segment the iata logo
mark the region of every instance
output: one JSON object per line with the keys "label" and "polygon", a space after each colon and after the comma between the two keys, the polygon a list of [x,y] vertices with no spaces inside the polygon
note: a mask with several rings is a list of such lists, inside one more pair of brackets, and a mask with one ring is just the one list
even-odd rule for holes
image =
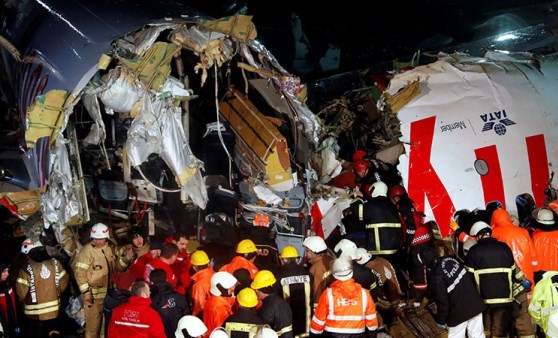
{"label": "iata logo", "polygon": [[516,123],[509,119],[506,114],[505,110],[500,111],[482,115],[480,116],[485,123],[483,127],[482,132],[494,129],[495,133],[501,136],[507,132],[506,126],[516,125]]}

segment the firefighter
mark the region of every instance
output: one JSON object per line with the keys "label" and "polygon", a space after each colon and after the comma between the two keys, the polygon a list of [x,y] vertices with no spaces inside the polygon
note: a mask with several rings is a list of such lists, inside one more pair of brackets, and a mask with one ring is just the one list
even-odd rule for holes
{"label": "firefighter", "polygon": [[292,312],[289,304],[276,293],[276,279],[272,272],[268,270],[260,270],[257,274],[250,287],[255,290],[258,298],[262,303],[261,307],[257,311],[258,315],[263,319],[266,324],[270,325],[271,328],[276,331],[279,338],[293,338],[292,316]]}
{"label": "firefighter", "polygon": [[473,338],[485,338],[484,331],[482,314],[486,307],[476,288],[476,284],[473,275],[465,269],[464,265],[454,257],[446,256],[439,258],[434,249],[427,247],[422,250],[418,255],[419,259],[426,267],[430,271],[429,278],[429,290],[432,295],[437,307],[437,311],[433,316],[439,329],[448,329],[448,338],[464,338],[467,336]]}
{"label": "firefighter", "polygon": [[[410,291],[411,298],[418,301],[422,300],[426,294],[427,288],[427,280],[424,266],[418,262],[417,255],[424,248],[433,246],[430,227],[423,222],[424,214],[416,209],[414,201],[410,199],[404,187],[398,184],[390,188],[388,192],[388,196],[399,212],[401,222],[403,230],[404,242],[404,247],[407,254],[405,257],[399,257],[399,261],[408,272],[409,277],[412,282],[412,287]],[[397,254],[403,254],[402,250]]]}
{"label": "firefighter", "polygon": [[[533,242],[527,230],[513,224],[509,215],[504,209],[499,208],[494,210],[491,222],[492,236],[499,241],[506,243],[512,251],[516,265],[521,270],[532,285],[534,284],[534,271],[538,270],[538,261]],[[535,327],[528,312],[528,292],[520,292],[515,298],[516,303],[520,304],[518,317],[515,320],[515,325],[520,337],[534,337],[535,333]]]}
{"label": "firefighter", "polygon": [[258,253],[257,248],[252,240],[248,239],[244,239],[239,242],[236,248],[237,255],[231,261],[231,262],[223,266],[219,271],[223,271],[228,272],[232,274],[238,269],[245,268],[249,273],[252,280],[259,270],[255,265],[254,262]]}
{"label": "firefighter", "polygon": [[289,304],[293,314],[293,335],[309,334],[312,306],[312,279],[308,270],[299,264],[300,256],[295,246],[287,245],[282,250],[280,255],[282,266],[278,276],[277,276],[282,289],[281,295]]}
{"label": "firefighter", "polygon": [[376,182],[383,182],[390,186],[401,183],[401,177],[394,166],[377,159],[368,159],[362,158],[354,162],[353,167],[353,171],[355,174],[355,183],[359,188],[363,195],[366,199],[370,198],[370,191],[369,189],[372,184]]}
{"label": "firefighter", "polygon": [[24,322],[24,336],[44,338],[42,337],[60,336],[61,329],[59,321],[59,314],[61,302],[61,295],[66,289],[69,283],[69,276],[60,262],[56,259],[49,256],[44,246],[38,241],[34,243],[28,238],[22,243],[21,252],[27,256],[27,260],[19,271],[15,289],[20,302],[23,304],[23,313],[26,318]]}
{"label": "firefighter", "polygon": [[167,276],[165,270],[157,268],[150,273],[151,287],[151,307],[155,309],[162,319],[167,337],[172,337],[177,327],[177,323],[182,316],[187,315],[191,313],[189,301],[182,294],[175,291],[173,286],[167,280]]}
{"label": "firefighter", "polygon": [[330,265],[334,258],[328,252],[327,246],[324,240],[318,236],[308,236],[303,242],[303,246],[305,250],[305,256],[311,266],[309,272],[312,278],[312,290],[313,308],[317,307],[317,301],[327,286],[327,280],[330,273]]}
{"label": "firefighter", "polygon": [[549,332],[549,317],[558,315],[558,308],[556,308],[556,304],[558,304],[558,271],[551,271],[543,274],[543,278],[535,285],[528,311],[536,323],[544,332],[549,337],[554,337]]}
{"label": "firefighter", "polygon": [[275,240],[275,232],[270,228],[271,222],[270,217],[264,213],[259,213],[254,216],[252,222],[252,226],[244,227],[241,228],[241,239],[250,239],[256,246],[258,253],[254,261],[254,265],[260,270],[269,270],[276,274],[279,270],[280,265],[279,252]]}
{"label": "firefighter", "polygon": [[337,337],[341,338],[354,337],[364,337],[370,334],[375,335],[378,328],[378,321],[374,302],[368,292],[352,279],[353,273],[352,266],[352,262],[344,257],[335,259],[332,266],[332,273],[336,281],[331,284],[321,296],[311,322],[311,332],[313,335],[322,334],[325,330],[329,337]]}
{"label": "firefighter", "polygon": [[334,248],[334,252],[338,258],[340,257],[344,257],[352,261],[353,265],[353,279],[364,288],[373,294],[374,294],[377,286],[376,276],[372,272],[371,270],[364,267],[359,264],[354,264],[357,257],[357,247],[355,243],[350,240],[346,239],[341,239]]}
{"label": "firefighter", "polygon": [[215,272],[212,266],[210,266],[210,261],[205,251],[197,250],[191,255],[191,262],[194,273],[191,278],[193,283],[191,289],[191,298],[193,305],[192,314],[196,316],[201,316],[206,302],[210,295],[211,279]]}
{"label": "firefighter", "polygon": [[497,240],[491,236],[492,230],[486,222],[478,221],[471,226],[470,235],[475,237],[477,244],[471,247],[465,259],[465,264],[468,270],[474,275],[477,288],[487,307],[483,314],[483,323],[485,335],[493,337],[507,337],[512,323],[514,294],[529,286],[525,283],[522,288],[516,287],[520,283],[524,283],[524,274],[516,267],[512,251],[506,244]]}
{"label": "firefighter", "polygon": [[379,256],[374,257],[363,248],[357,248],[356,257],[357,264],[363,266],[368,269],[376,276],[377,286],[372,294],[377,310],[381,315],[382,323],[379,325],[390,325],[395,317],[403,294],[395,273],[393,266],[385,259]]}
{"label": "firefighter", "polygon": [[252,328],[257,325],[261,325],[265,324],[264,320],[258,316],[255,310],[258,300],[256,293],[252,288],[245,288],[240,291],[236,297],[239,305],[238,310],[227,318],[223,324],[223,326],[230,338],[249,338],[249,334]]}
{"label": "firefighter", "polygon": [[365,248],[373,255],[382,255],[394,265],[396,269],[401,268],[394,261],[394,256],[401,247],[403,238],[401,222],[399,217],[399,213],[396,208],[387,197],[388,190],[386,184],[382,182],[375,182],[371,188],[371,199],[366,202],[363,207],[363,220],[365,224],[366,232],[366,243]]}
{"label": "firefighter", "polygon": [[540,271],[558,271],[558,231],[555,226],[555,221],[553,212],[546,208],[541,208],[536,211],[535,218],[536,216],[537,229],[533,232],[532,237],[534,246],[537,253],[538,261],[538,266]]}
{"label": "firefighter", "polygon": [[211,282],[210,291],[211,295],[206,302],[203,314],[203,323],[207,326],[208,330],[205,336],[206,338],[216,327],[221,327],[225,320],[233,313],[232,308],[234,301],[234,289],[238,281],[232,274],[224,271],[220,271],[215,273],[211,278]]}
{"label": "firefighter", "polygon": [[[132,227],[132,228],[129,234],[129,244],[123,245],[117,249],[117,257],[125,257],[130,249],[134,252],[134,256],[132,259],[132,265],[138,259],[144,255],[150,252],[150,241],[145,239],[146,238],[142,231],[137,227]],[[140,275],[144,272],[142,271],[137,274]]]}
{"label": "firefighter", "polygon": [[138,337],[161,338],[166,338],[163,322],[156,310],[151,307],[150,290],[148,283],[144,281],[135,281],[131,288],[131,296],[127,302],[115,308],[112,314],[108,330],[108,337]]}
{"label": "firefighter", "polygon": [[104,223],[97,223],[91,228],[90,235],[91,241],[84,246],[79,253],[74,264],[74,275],[84,301],[85,325],[86,325],[85,338],[97,338],[101,336],[102,311],[103,301],[107,293],[107,289],[111,284],[111,275],[118,271],[121,272],[126,269],[134,254],[132,250],[129,250],[126,255],[119,258],[115,255],[114,247],[108,242],[109,236],[109,229]]}
{"label": "firefighter", "polygon": [[[145,268],[147,264],[154,259],[159,257],[160,255],[163,242],[162,238],[156,237],[149,237],[148,242],[148,251],[144,254],[140,255],[133,259],[130,265],[127,270],[135,276],[139,281],[144,279]],[[139,240],[136,235],[135,241]],[[123,257],[122,253],[119,257]]]}

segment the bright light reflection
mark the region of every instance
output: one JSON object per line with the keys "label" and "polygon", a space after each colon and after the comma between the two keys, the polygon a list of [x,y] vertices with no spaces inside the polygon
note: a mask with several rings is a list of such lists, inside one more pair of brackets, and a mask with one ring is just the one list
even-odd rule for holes
{"label": "bright light reflection", "polygon": [[514,34],[513,34],[507,33],[509,34],[504,34],[497,37],[496,40],[497,41],[499,42],[507,40],[514,39],[518,38],[519,37]]}

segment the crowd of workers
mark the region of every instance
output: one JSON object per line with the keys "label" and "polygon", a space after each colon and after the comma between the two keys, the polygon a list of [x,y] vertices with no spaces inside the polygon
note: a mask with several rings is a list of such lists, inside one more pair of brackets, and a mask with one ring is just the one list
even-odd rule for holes
{"label": "crowd of workers", "polygon": [[26,257],[25,264],[15,272],[17,278],[9,278],[10,264],[0,264],[0,305],[4,337],[55,337],[64,335],[59,316],[67,307],[62,296],[74,282],[83,312],[85,338],[124,337],[284,338],[318,336],[345,338],[389,336],[407,309],[429,309],[437,329],[450,337],[534,337],[541,334],[558,338],[558,230],[554,230],[556,216],[550,207],[537,208],[531,220],[522,220],[521,226],[497,203],[479,212],[459,211],[453,217],[451,243],[440,237],[434,222],[425,222],[402,186],[396,183],[389,187],[366,167],[361,174],[355,160],[355,173],[360,179],[361,199],[357,199],[345,211],[340,229],[325,240],[318,236],[307,236],[302,243],[303,252],[290,244],[279,250],[274,242],[270,219],[266,214],[257,214],[253,219],[253,229],[236,243],[233,257],[222,255],[202,246],[188,253],[188,235],[178,232],[166,238],[150,237],[135,229],[129,232],[129,244],[117,246],[111,239],[111,229],[101,222],[92,226],[89,233],[90,241],[65,264],[52,257],[40,242],[24,241],[20,250]]}

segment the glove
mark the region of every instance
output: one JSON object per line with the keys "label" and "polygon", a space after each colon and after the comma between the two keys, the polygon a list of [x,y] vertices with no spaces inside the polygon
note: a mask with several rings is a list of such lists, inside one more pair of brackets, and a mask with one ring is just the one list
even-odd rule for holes
{"label": "glove", "polygon": [[525,289],[525,290],[530,291],[531,289],[532,283],[527,279],[526,279],[522,281],[521,284]]}
{"label": "glove", "polygon": [[444,324],[436,323],[436,325],[439,329],[444,330],[446,329],[446,324]]}

